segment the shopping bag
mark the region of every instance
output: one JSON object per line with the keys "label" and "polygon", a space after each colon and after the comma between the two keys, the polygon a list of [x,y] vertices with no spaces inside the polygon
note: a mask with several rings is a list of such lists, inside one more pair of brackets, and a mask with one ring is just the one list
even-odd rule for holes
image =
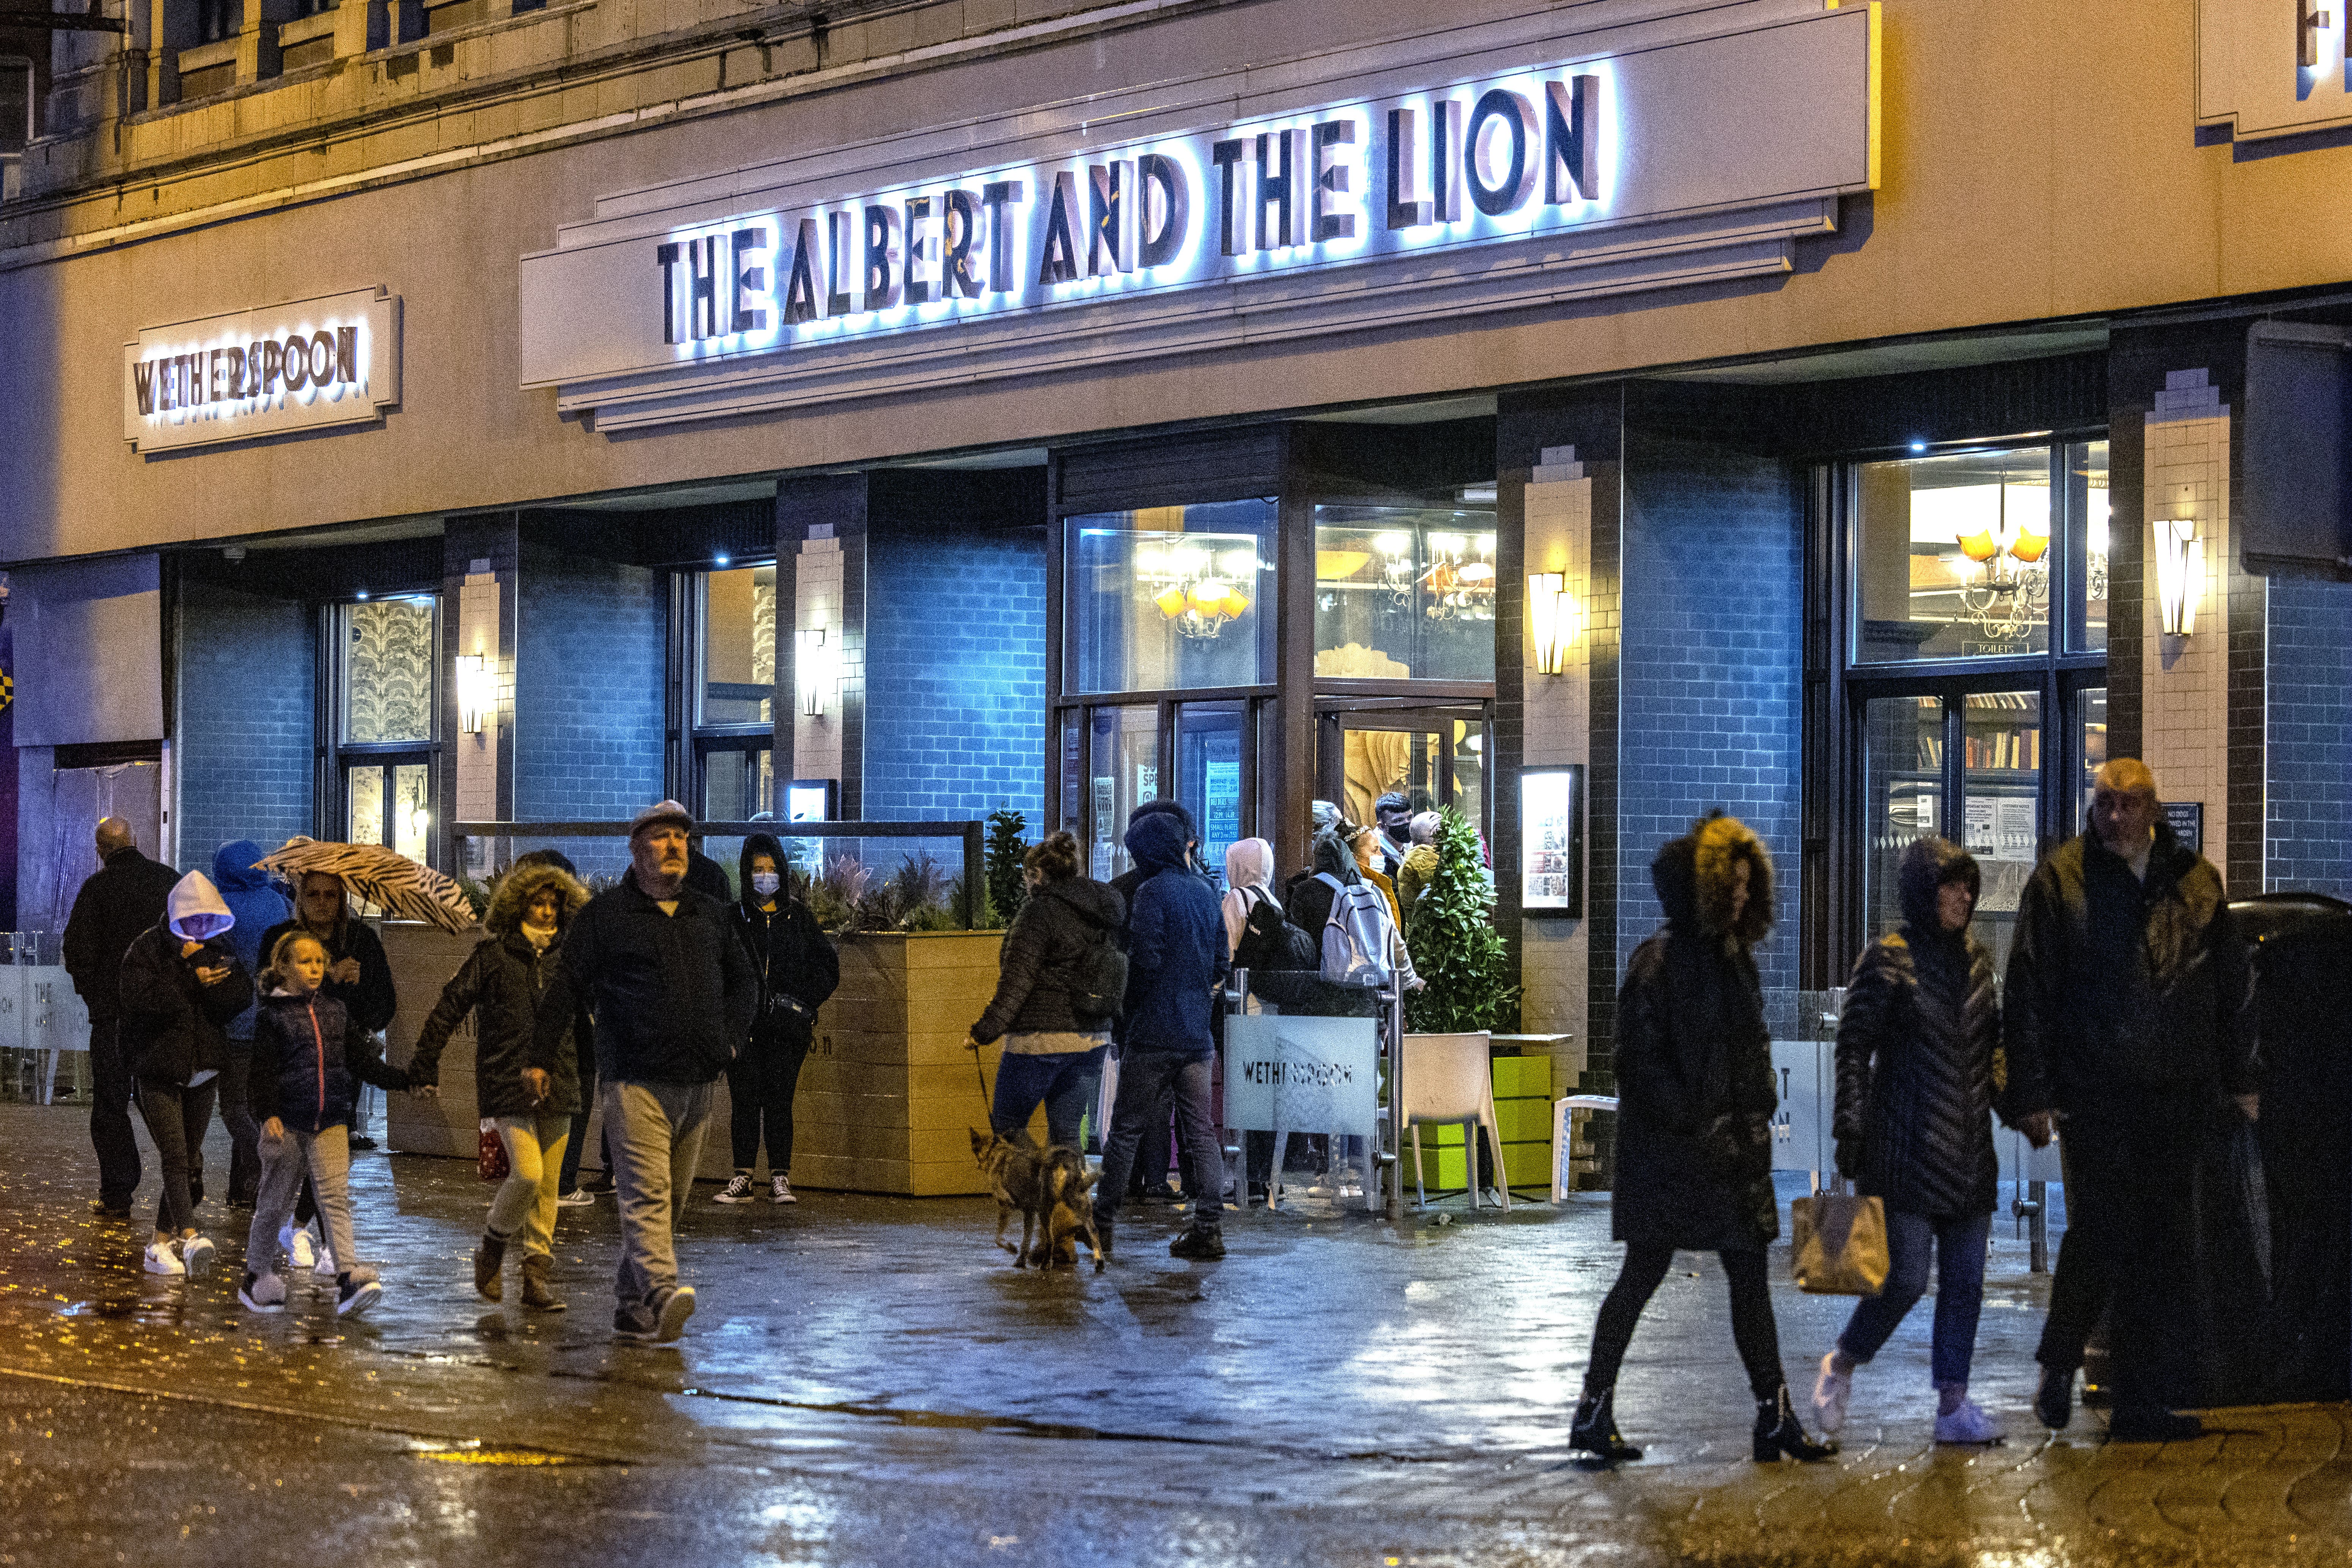
{"label": "shopping bag", "polygon": [[1865,1296],[1878,1295],[1891,1268],[1883,1200],[1839,1194],[1821,1194],[1791,1204],[1792,1273],[1800,1289],[1810,1293]]}
{"label": "shopping bag", "polygon": [[478,1158],[478,1172],[480,1180],[487,1183],[502,1182],[509,1173],[509,1161],[494,1120],[485,1118],[479,1123],[479,1140]]}

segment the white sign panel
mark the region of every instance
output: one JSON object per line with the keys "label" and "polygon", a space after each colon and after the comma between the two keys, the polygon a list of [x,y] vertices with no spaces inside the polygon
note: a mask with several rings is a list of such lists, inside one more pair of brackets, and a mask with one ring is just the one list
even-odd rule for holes
{"label": "white sign panel", "polygon": [[1234,1130],[1364,1133],[1374,1130],[1377,1115],[1378,1025],[1374,1020],[1265,1015],[1229,1016],[1225,1021],[1223,1125]]}
{"label": "white sign panel", "polygon": [[[592,405],[606,428],[894,389],[873,373],[918,354],[926,388],[949,371],[962,380],[1066,366],[1075,360],[1231,343],[1239,312],[1253,341],[1790,268],[1790,239],[1835,229],[1837,195],[1876,186],[1876,7],[1733,6],[1748,25],[1710,37],[1666,35],[1628,48],[1628,29],[1526,38],[1427,64],[1428,40],[1398,45],[1379,69],[1307,80],[1292,92],[1168,89],[1134,106],[1088,100],[1089,120],[1041,132],[1045,112],[971,129],[958,142],[1034,148],[1019,159],[960,165],[939,154],[796,179],[780,167],[770,188],[730,201],[692,182],[671,207],[645,194],[629,201],[638,221],[595,223],[521,265],[522,384],[563,387],[567,410]],[[1235,104],[1334,94],[1268,114],[1234,113]],[[909,342],[961,327],[959,350]]]}
{"label": "white sign panel", "polygon": [[151,451],[253,438],[374,420],[400,400],[400,300],[379,289],[315,298],[253,310],[143,329],[125,349],[124,438],[139,450]]}

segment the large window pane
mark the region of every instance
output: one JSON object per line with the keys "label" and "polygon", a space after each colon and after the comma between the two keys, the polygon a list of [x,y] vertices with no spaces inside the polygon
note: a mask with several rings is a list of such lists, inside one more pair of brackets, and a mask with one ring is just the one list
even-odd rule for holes
{"label": "large window pane", "polygon": [[2090,800],[2095,774],[2108,759],[2107,690],[2104,688],[2089,688],[2076,694],[2077,753],[2080,758],[2081,774],[2076,782],[2077,811],[2074,831],[2080,831],[2088,825]]}
{"label": "large window pane", "polygon": [[1269,548],[1277,509],[1270,499],[1068,518],[1065,565],[1067,588],[1070,689],[1086,693],[1255,685],[1270,678],[1262,656],[1272,613],[1273,565]]}
{"label": "large window pane", "polygon": [[1864,732],[1867,850],[1864,858],[1865,936],[1872,941],[1900,925],[1903,918],[1896,872],[1902,852],[1917,837],[1940,832],[1942,820],[1943,705],[1936,697],[1904,697],[1874,700],[1865,705]]}
{"label": "large window pane", "polygon": [[381,845],[384,842],[386,772],[382,765],[362,765],[349,768],[346,773],[347,820],[346,842],[357,845]]}
{"label": "large window pane", "polygon": [[1176,797],[1192,815],[1202,835],[1201,861],[1222,888],[1226,848],[1242,834],[1242,729],[1247,705],[1235,701],[1186,704],[1179,712],[1177,754],[1178,785]]}
{"label": "large window pane", "polygon": [[1451,759],[1453,793],[1450,805],[1466,819],[1484,839],[1486,832],[1484,816],[1486,766],[1484,752],[1486,726],[1482,721],[1457,720],[1451,721],[1453,739]]}
{"label": "large window pane", "polygon": [[2072,444],[2069,449],[2069,495],[2074,513],[2082,519],[2083,546],[2079,555],[2079,575],[2084,584],[2082,618],[2073,647],[2083,651],[2104,650],[2108,647],[2109,468],[2107,441]]}
{"label": "large window pane", "polygon": [[772,723],[775,678],[776,619],[776,571],[773,564],[707,573],[702,576],[700,724]]}
{"label": "large window pane", "polygon": [[434,732],[435,601],[428,596],[352,604],[342,607],[345,741],[357,743],[431,741]]}
{"label": "large window pane", "polygon": [[397,852],[422,864],[428,863],[431,828],[429,764],[421,763],[397,764],[393,767],[393,845]]}
{"label": "large window pane", "polygon": [[1861,662],[2044,653],[2049,647],[2052,535],[2059,521],[2053,513],[2049,448],[2033,447],[2002,451],[1971,452],[1861,465],[1858,471],[1859,516],[1856,654]]}
{"label": "large window pane", "polygon": [[704,818],[713,821],[750,821],[775,811],[775,789],[772,751],[766,747],[744,749],[713,749],[705,754]]}
{"label": "large window pane", "polygon": [[1328,679],[1492,680],[1495,673],[1496,521],[1491,510],[1319,505],[1316,509],[1316,675]]}
{"label": "large window pane", "polygon": [[1128,816],[1140,802],[1159,797],[1157,709],[1152,706],[1093,709],[1089,749],[1088,809],[1091,851],[1088,875],[1105,881],[1127,869],[1130,862],[1123,842]]}
{"label": "large window pane", "polygon": [[1979,862],[1982,879],[1976,925],[1977,935],[1994,950],[1997,965],[2004,963],[2024,886],[2035,865],[2041,836],[2042,701],[2036,691],[1969,693],[1964,700],[1965,756],[1962,789],[1965,846]]}

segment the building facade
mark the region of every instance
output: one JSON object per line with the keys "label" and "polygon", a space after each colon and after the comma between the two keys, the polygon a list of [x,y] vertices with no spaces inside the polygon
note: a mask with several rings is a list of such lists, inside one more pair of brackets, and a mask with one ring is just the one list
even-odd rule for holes
{"label": "building facade", "polygon": [[11,562],[17,926],[59,926],[100,810],[131,813],[186,867],[232,837],[368,839],[458,872],[670,794],[718,822],[807,808],[850,821],[964,821],[1004,805],[1077,835],[1103,876],[1134,804],[1173,795],[1194,810],[1210,851],[1254,834],[1301,866],[1314,799],[1361,815],[1389,788],[1464,812],[1486,837],[1533,1029],[1575,1034],[1605,1087],[1615,976],[1659,916],[1645,869],[1657,844],[1718,805],[1755,825],[1780,867],[1780,930],[1761,954],[1775,1031],[1794,1034],[1891,911],[1893,857],[1923,831],[1966,840],[1987,863],[1986,924],[1998,942],[2037,854],[2078,827],[2090,770],[2137,753],[2235,890],[2352,889],[2352,587],[2342,440],[2352,265],[2342,20],[2284,28],[2254,2],[1464,0],[1439,12],[1391,0],[848,0],[825,5],[564,0],[102,0],[121,29],[58,31],[37,58],[36,134],[0,167],[0,557]]}

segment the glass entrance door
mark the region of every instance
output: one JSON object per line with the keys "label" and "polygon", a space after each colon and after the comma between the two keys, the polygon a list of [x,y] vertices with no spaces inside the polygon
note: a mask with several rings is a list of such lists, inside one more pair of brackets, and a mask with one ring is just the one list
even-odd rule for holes
{"label": "glass entrance door", "polygon": [[400,854],[423,864],[429,864],[431,828],[430,763],[422,756],[414,759],[384,758],[347,763],[344,770],[344,795],[347,815],[346,841],[354,844],[389,846]]}
{"label": "glass entrance door", "polygon": [[1451,808],[1460,812],[1484,838],[1487,821],[1487,719],[1484,706],[1467,707],[1330,710],[1318,716],[1318,796],[1337,805],[1349,820],[1370,826],[1374,820],[1374,804],[1383,794],[1403,793],[1413,812]]}

